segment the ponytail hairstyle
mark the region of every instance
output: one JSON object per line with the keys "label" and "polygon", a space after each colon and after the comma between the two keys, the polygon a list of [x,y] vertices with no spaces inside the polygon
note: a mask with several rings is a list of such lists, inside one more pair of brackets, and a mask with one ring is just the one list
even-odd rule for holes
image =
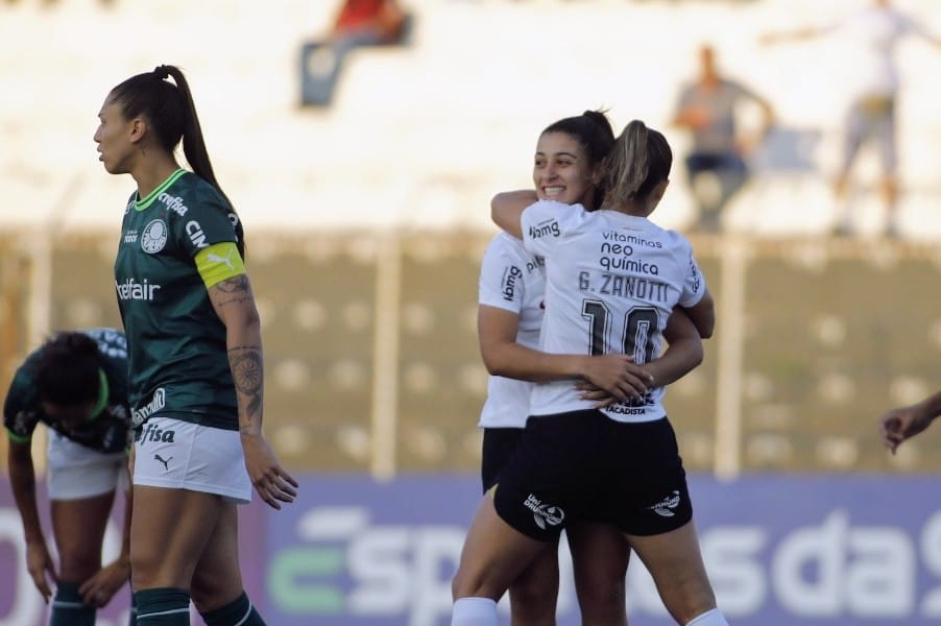
{"label": "ponytail hairstyle", "polygon": [[[567,134],[578,142],[583,148],[588,158],[589,168],[593,169],[603,163],[615,142],[615,138],[612,126],[603,110],[586,110],[583,114],[558,120],[547,127],[542,131],[542,135],[558,132]],[[593,210],[599,207],[604,195],[603,186],[595,184],[594,188],[592,206],[587,210]]]}
{"label": "ponytail hairstyle", "polygon": [[81,332],[60,332],[46,342],[40,350],[39,358],[35,371],[35,384],[40,401],[63,406],[74,406],[98,401],[100,380],[99,371],[100,366],[98,344],[94,339]]}
{"label": "ponytail hairstyle", "polygon": [[661,183],[669,178],[673,157],[671,148],[662,133],[648,127],[640,120],[633,120],[624,129],[617,139],[605,165],[604,188],[607,194],[606,203],[610,205],[618,205],[645,199]]}
{"label": "ponytail hairstyle", "polygon": [[[152,71],[135,75],[116,86],[111,92],[111,99],[118,104],[124,118],[128,120],[144,116],[161,147],[171,154],[182,139],[184,154],[194,173],[211,184],[225,200],[232,213],[237,215],[231,202],[217,182],[205,143],[190,89],[184,75],[178,67],[171,65],[160,65]],[[236,220],[235,227],[239,252],[244,258],[244,235],[240,220]]]}

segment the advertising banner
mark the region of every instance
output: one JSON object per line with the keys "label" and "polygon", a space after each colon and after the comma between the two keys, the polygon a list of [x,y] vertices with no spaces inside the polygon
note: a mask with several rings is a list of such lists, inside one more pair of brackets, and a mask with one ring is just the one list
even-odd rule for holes
{"label": "advertising banner", "polygon": [[[724,483],[708,477],[692,477],[691,488],[704,557],[720,604],[732,624],[848,626],[902,624],[909,626],[937,624],[941,613],[941,486],[936,478],[888,477],[760,476]],[[450,581],[456,569],[466,528],[480,499],[477,478],[462,476],[440,477],[402,477],[381,485],[365,477],[305,478],[299,503],[269,517],[267,589],[269,622],[285,626],[444,626],[449,623]],[[650,626],[671,625],[649,575],[635,556],[628,575],[628,607],[631,620]],[[559,626],[580,624],[565,539],[560,547],[561,586],[558,604]]]}
{"label": "advertising banner", "polygon": [[[765,476],[723,482],[696,475],[690,482],[703,553],[720,605],[733,625],[886,626],[927,626],[941,621],[941,503],[938,480],[930,477],[820,476]],[[241,556],[247,589],[269,624],[284,626],[447,626],[451,604],[450,583],[458,563],[466,529],[480,500],[478,480],[472,476],[405,476],[381,483],[360,475],[301,476],[300,500],[276,513],[257,502],[241,509]],[[6,480],[0,483],[0,626],[41,626],[48,623],[46,608],[26,572],[21,523]],[[642,564],[634,556],[628,576],[628,613],[635,623],[653,626],[672,625]],[[558,603],[558,626],[580,624],[567,545],[563,537],[560,552],[561,585]],[[125,626],[129,594],[124,589],[100,615],[98,626]],[[106,559],[117,553],[120,540],[120,512],[111,519],[105,546]]]}

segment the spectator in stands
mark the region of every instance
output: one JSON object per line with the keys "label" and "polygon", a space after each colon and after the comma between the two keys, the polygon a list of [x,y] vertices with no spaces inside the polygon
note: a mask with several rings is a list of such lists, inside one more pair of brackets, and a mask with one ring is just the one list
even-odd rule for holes
{"label": "spectator in stands", "polygon": [[[695,229],[704,232],[716,232],[720,230],[723,209],[736,193],[744,186],[749,174],[745,158],[769,131],[774,119],[773,109],[768,101],[740,83],[724,78],[716,69],[714,49],[707,45],[700,48],[700,76],[682,89],[673,123],[693,133],[693,148],[686,158],[688,182],[697,204],[698,220]],[[736,105],[743,100],[752,101],[760,106],[763,114],[763,124],[758,137],[747,140],[737,132]],[[709,185],[706,175],[711,175],[717,185]]]}
{"label": "spectator in stands", "polygon": [[898,199],[896,129],[895,116],[899,82],[894,50],[904,35],[914,32],[941,49],[941,40],[921,27],[915,19],[892,6],[891,0],[873,0],[871,4],[829,25],[764,35],[763,43],[774,43],[789,40],[804,40],[839,32],[855,46],[854,54],[858,61],[846,66],[851,92],[844,123],[844,147],[842,161],[834,185],[834,191],[839,205],[834,234],[844,236],[854,234],[853,208],[849,191],[850,173],[858,151],[865,142],[874,142],[879,151],[883,174],[880,187],[886,211],[885,234],[890,237],[898,237],[897,203]]}
{"label": "spectator in stands", "polygon": [[408,15],[397,0],[344,0],[334,20],[332,28],[325,40],[305,43],[301,51],[302,101],[305,105],[329,105],[345,59],[349,52],[358,47],[394,45],[402,41]]}

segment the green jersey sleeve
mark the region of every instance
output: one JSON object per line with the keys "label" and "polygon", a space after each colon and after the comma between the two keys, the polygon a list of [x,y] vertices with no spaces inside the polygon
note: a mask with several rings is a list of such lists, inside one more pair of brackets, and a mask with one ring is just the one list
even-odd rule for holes
{"label": "green jersey sleeve", "polygon": [[219,193],[206,182],[192,190],[192,197],[187,201],[188,209],[185,215],[175,215],[170,227],[172,235],[178,248],[191,258],[212,245],[225,242],[239,243],[236,228],[238,222],[237,217]]}
{"label": "green jersey sleeve", "polygon": [[11,440],[18,443],[24,443],[30,441],[33,433],[41,418],[40,412],[36,409],[37,401],[35,394],[33,380],[26,367],[20,367],[15,374],[4,402],[4,425]]}

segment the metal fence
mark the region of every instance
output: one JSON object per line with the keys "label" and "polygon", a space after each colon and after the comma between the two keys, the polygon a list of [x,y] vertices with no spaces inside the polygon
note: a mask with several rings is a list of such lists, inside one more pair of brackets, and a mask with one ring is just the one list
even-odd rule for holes
{"label": "metal fence", "polygon": [[[904,446],[897,457],[888,456],[877,439],[877,416],[891,406],[917,400],[938,385],[941,362],[941,303],[933,292],[941,277],[941,252],[925,244],[825,239],[766,240],[736,237],[702,237],[692,241],[720,308],[717,336],[707,342],[704,365],[669,389],[666,400],[688,469],[727,476],[764,471],[815,472],[930,472],[941,468],[931,433]],[[368,471],[381,478],[404,472],[475,471],[479,464],[480,435],[475,425],[487,386],[476,342],[477,267],[490,235],[476,232],[353,233],[249,233],[248,265],[263,318],[267,377],[266,431],[287,466],[308,471]],[[63,236],[49,246],[23,237],[0,237],[0,350],[6,382],[20,358],[52,329],[120,324],[113,289],[114,235]]]}

